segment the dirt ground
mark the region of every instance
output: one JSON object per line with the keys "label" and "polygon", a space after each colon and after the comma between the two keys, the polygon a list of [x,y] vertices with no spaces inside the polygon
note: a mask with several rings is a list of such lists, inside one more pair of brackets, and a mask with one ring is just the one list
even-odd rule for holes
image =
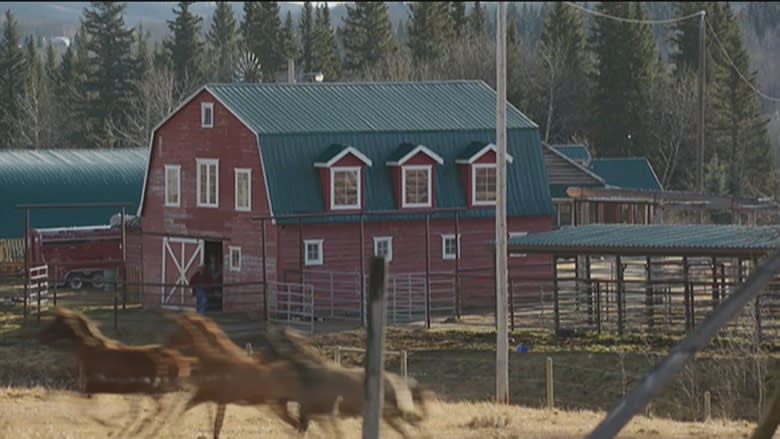
{"label": "dirt ground", "polygon": [[[128,397],[101,395],[88,399],[66,392],[35,389],[12,389],[0,391],[0,436],[19,439],[32,438],[60,439],[71,438],[102,438],[124,426],[128,418],[123,417],[130,403]],[[483,439],[491,438],[514,439],[547,439],[582,438],[603,418],[603,413],[582,411],[578,412],[549,411],[512,406],[499,406],[488,403],[433,403],[430,418],[425,421],[420,436],[435,439]],[[753,427],[747,422],[714,421],[707,423],[685,423],[637,417],[620,433],[619,438],[735,438],[748,437]],[[272,416],[266,408],[228,406],[222,438],[262,438],[275,439],[300,437],[288,426]],[[157,437],[192,439],[211,436],[209,426],[214,410],[212,405],[203,405],[195,408],[181,418],[169,422]],[[341,420],[340,428],[348,439],[360,437],[361,425],[358,418]],[[308,437],[313,438],[333,437],[328,430],[314,422]],[[114,427],[105,427],[85,417],[85,413],[112,423]],[[401,436],[383,425],[382,437],[396,438]],[[153,407],[150,399],[141,400],[147,410]],[[168,396],[167,404],[185,395]]]}

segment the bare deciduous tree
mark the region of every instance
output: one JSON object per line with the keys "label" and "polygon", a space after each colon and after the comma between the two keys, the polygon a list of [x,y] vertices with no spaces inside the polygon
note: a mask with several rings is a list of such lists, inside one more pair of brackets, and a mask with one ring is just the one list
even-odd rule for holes
{"label": "bare deciduous tree", "polygon": [[56,146],[61,137],[57,128],[57,110],[48,79],[42,72],[31,72],[26,81],[23,92],[18,98],[18,114],[13,123],[14,128],[11,143],[17,147],[21,148],[38,149]]}
{"label": "bare deciduous tree", "polygon": [[121,144],[137,147],[148,147],[152,129],[157,124],[174,109],[177,102],[175,96],[174,75],[167,67],[159,67],[151,70],[146,78],[136,83],[137,91],[137,96],[132,102],[131,107],[128,112],[127,125],[120,126],[112,122],[110,126],[112,132],[119,140]]}

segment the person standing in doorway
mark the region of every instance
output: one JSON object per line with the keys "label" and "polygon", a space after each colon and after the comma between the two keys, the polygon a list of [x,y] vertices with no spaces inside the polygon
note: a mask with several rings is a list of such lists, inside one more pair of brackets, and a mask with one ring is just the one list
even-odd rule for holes
{"label": "person standing in doorway", "polygon": [[212,283],[209,273],[205,265],[201,264],[199,266],[189,282],[192,289],[192,293],[196,299],[196,311],[203,316],[205,313],[208,300],[206,290]]}

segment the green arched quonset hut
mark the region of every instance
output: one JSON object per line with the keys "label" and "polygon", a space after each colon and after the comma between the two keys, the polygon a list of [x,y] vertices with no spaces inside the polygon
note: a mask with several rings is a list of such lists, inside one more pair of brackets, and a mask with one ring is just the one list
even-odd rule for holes
{"label": "green arched quonset hut", "polygon": [[[132,215],[136,213],[142,189],[147,156],[147,148],[123,148],[119,149],[58,149],[36,150],[0,150],[0,239],[24,238],[24,210],[15,207],[20,204],[131,203],[126,212]],[[119,212],[121,208],[105,208],[30,209],[30,227],[64,227],[108,224],[111,216]]]}

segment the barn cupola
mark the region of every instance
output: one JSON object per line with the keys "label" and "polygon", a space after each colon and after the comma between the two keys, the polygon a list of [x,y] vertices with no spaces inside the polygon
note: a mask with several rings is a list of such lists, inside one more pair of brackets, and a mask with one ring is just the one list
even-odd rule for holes
{"label": "barn cupola", "polygon": [[[496,200],[496,173],[497,149],[494,144],[482,142],[472,142],[459,155],[455,162],[460,168],[463,179],[468,208],[477,207],[495,206]],[[507,166],[513,162],[513,157],[507,153]]]}
{"label": "barn cupola", "polygon": [[435,206],[434,194],[435,180],[435,164],[442,165],[444,160],[437,154],[425,146],[408,143],[403,143],[391,154],[386,164],[391,170],[396,207],[400,209],[415,208],[431,208]]}
{"label": "barn cupola", "polygon": [[365,200],[363,188],[365,180],[365,166],[372,166],[372,161],[353,146],[337,144],[332,144],[325,150],[315,162],[314,166],[319,169],[322,193],[326,210],[359,210],[363,208]]}

